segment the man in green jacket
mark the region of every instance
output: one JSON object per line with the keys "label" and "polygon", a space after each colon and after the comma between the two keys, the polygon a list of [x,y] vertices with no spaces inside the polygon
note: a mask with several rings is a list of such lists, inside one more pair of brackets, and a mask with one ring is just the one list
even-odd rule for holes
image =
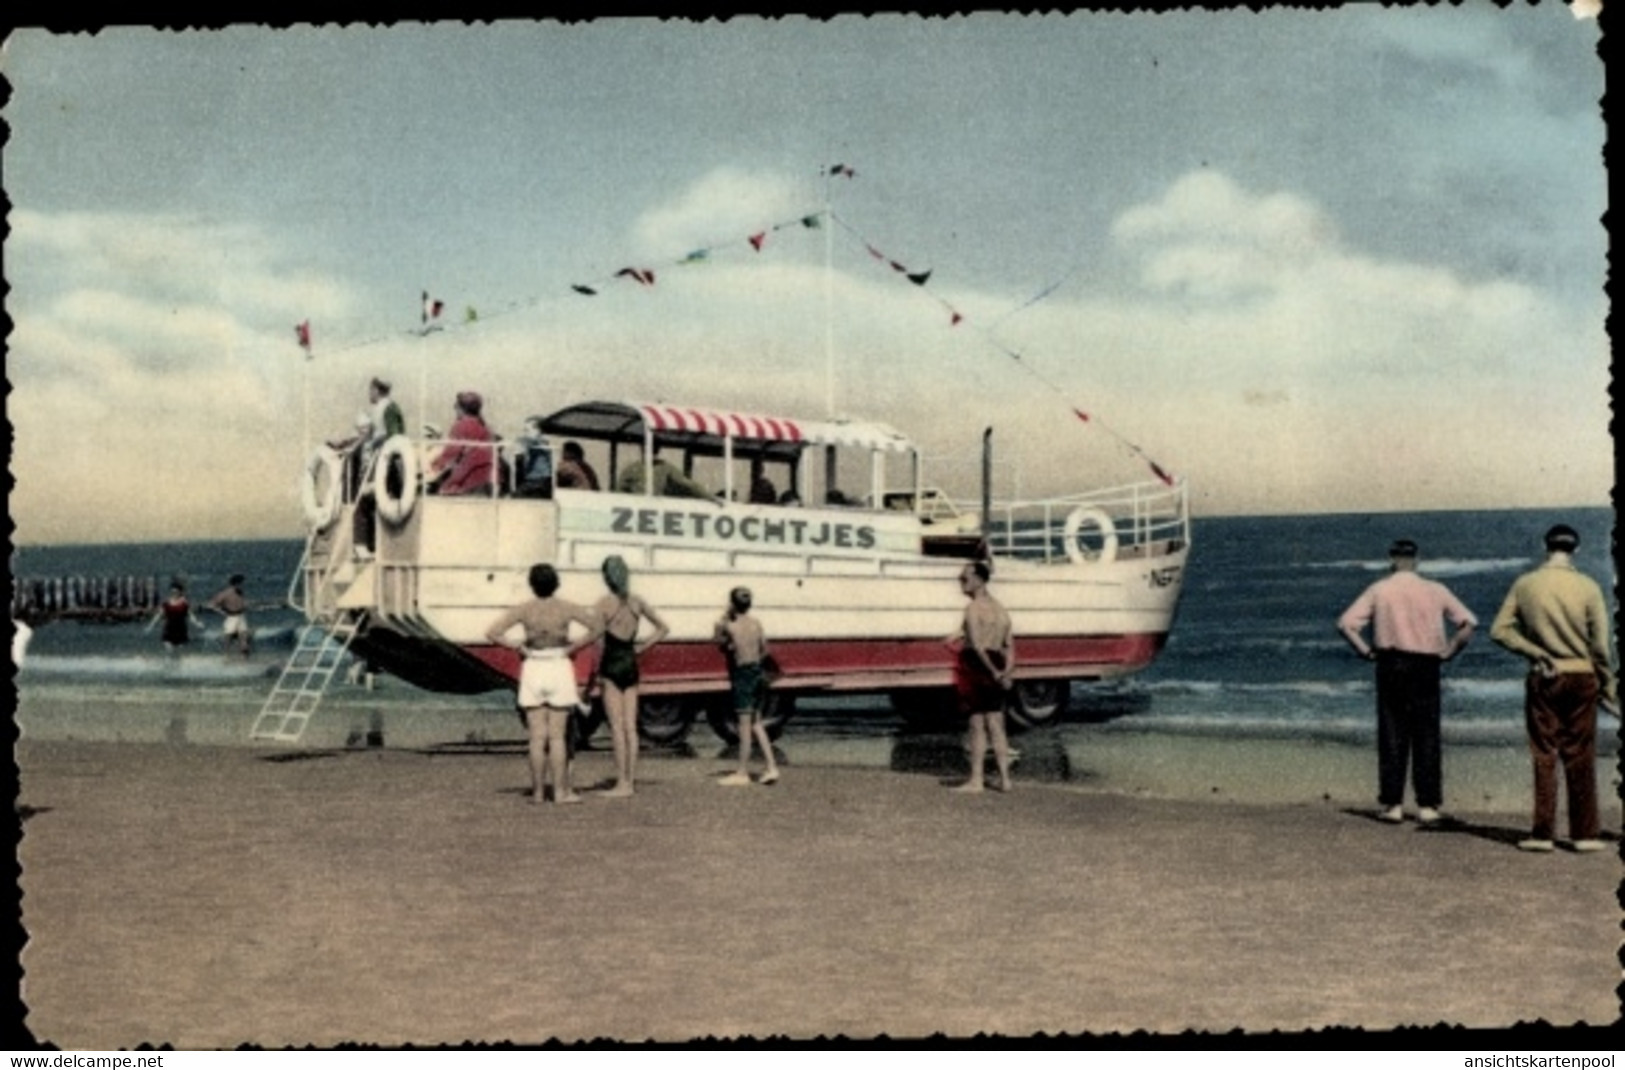
{"label": "man in green jacket", "polygon": [[1580,543],[1577,531],[1560,523],[1545,533],[1546,562],[1515,580],[1491,628],[1492,640],[1529,660],[1525,709],[1534,773],[1534,811],[1532,835],[1517,845],[1527,851],[1552,851],[1556,814],[1556,764],[1562,762],[1568,803],[1568,817],[1573,849],[1579,852],[1601,851],[1595,769],[1597,708],[1600,702],[1618,710],[1617,682],[1611,657],[1607,606],[1598,583],[1576,569],[1571,558]]}

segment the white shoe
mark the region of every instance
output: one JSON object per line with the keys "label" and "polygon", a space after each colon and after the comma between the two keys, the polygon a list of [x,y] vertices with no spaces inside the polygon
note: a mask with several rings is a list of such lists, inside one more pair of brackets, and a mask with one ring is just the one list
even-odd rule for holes
{"label": "white shoe", "polygon": [[1380,820],[1390,823],[1401,823],[1405,817],[1401,806],[1396,805],[1383,810],[1378,816]]}
{"label": "white shoe", "polygon": [[1521,850],[1531,852],[1552,852],[1555,846],[1553,840],[1531,837],[1518,842],[1517,847]]}
{"label": "white shoe", "polygon": [[1582,853],[1592,853],[1604,851],[1607,845],[1601,839],[1582,839],[1573,841],[1572,847],[1575,852]]}
{"label": "white shoe", "polygon": [[1441,814],[1436,808],[1430,807],[1421,807],[1418,812],[1418,822],[1424,825],[1429,825],[1438,823],[1441,819]]}

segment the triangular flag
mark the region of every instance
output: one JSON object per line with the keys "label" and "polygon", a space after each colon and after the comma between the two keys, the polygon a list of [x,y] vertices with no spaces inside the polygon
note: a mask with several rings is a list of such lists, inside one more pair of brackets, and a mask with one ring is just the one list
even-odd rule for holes
{"label": "triangular flag", "polygon": [[760,252],[767,236],[765,231],[749,236],[748,241],[757,252]]}
{"label": "triangular flag", "polygon": [[690,252],[681,262],[684,263],[692,263],[706,261],[709,257],[710,253],[710,249],[701,249]]}
{"label": "triangular flag", "polygon": [[427,324],[432,320],[438,319],[444,309],[444,302],[438,299],[432,299],[427,291],[422,291],[422,302],[421,319],[422,323]]}
{"label": "triangular flag", "polygon": [[309,357],[311,346],[311,338],[310,325],[308,320],[299,323],[295,326],[296,336],[299,344],[306,352]]}
{"label": "triangular flag", "polygon": [[653,270],[626,267],[616,273],[616,277],[628,276],[645,286],[652,286],[655,282],[655,276]]}
{"label": "triangular flag", "polygon": [[962,315],[957,311],[951,311],[951,322],[950,326],[957,326],[963,319]]}
{"label": "triangular flag", "polygon": [[924,272],[907,275],[910,281],[919,286],[924,286],[932,274],[931,269]]}
{"label": "triangular flag", "polygon": [[1073,412],[1081,421],[1086,423],[1089,422],[1090,418],[1087,414],[1077,408],[1073,408]]}
{"label": "triangular flag", "polygon": [[887,261],[893,270],[899,273],[907,273],[906,267],[897,261]]}
{"label": "triangular flag", "polygon": [[588,296],[597,296],[597,291],[590,287],[578,284],[572,284],[572,290],[580,294]]}
{"label": "triangular flag", "polygon": [[465,307],[465,322],[472,323],[478,320],[477,310],[472,306]]}
{"label": "triangular flag", "polygon": [[871,245],[865,245],[868,252],[874,259],[884,261],[886,258],[880,251]]}
{"label": "triangular flag", "polygon": [[801,223],[805,228],[812,229],[819,229],[822,224],[820,216],[817,214],[802,217]]}
{"label": "triangular flag", "polygon": [[831,176],[843,176],[849,179],[855,177],[855,171],[851,168],[843,164],[831,165],[827,173]]}
{"label": "triangular flag", "polygon": [[1171,475],[1164,470],[1156,463],[1147,459],[1151,469],[1165,485],[1174,486],[1174,480]]}

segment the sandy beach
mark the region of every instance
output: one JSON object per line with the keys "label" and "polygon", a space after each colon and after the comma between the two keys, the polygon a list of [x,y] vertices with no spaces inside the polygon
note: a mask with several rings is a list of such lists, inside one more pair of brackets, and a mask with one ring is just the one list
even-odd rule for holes
{"label": "sandy beach", "polygon": [[[1281,765],[1299,798],[1237,797],[1225,776],[1247,785],[1225,740],[1168,741],[1128,732],[1100,741],[1094,765],[1064,779],[1020,776],[1011,795],[951,795],[952,746],[918,747],[903,768],[864,768],[825,761],[788,736],[784,781],[770,788],[723,789],[715,749],[649,754],[639,796],[566,807],[529,805],[522,757],[510,748],[270,750],[193,744],[25,739],[19,746],[26,1025],[37,1040],[67,1047],[383,1044],[765,1036],[923,1037],[931,1035],[1306,1030],[1337,1026],[1596,1024],[1618,1019],[1618,855],[1517,852],[1527,799],[1475,801],[1461,791],[1448,829],[1383,826],[1355,785],[1371,777],[1369,754],[1297,744],[1250,752]],[[595,749],[578,757],[577,782],[588,786],[609,775],[610,756]],[[1329,790],[1302,792],[1318,776]]]}

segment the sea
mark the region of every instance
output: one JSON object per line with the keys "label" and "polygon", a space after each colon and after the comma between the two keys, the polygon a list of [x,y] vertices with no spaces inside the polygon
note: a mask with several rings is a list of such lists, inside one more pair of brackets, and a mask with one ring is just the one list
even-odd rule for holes
{"label": "sea", "polygon": [[[1374,732],[1372,673],[1336,632],[1335,620],[1364,587],[1384,575],[1388,543],[1402,536],[1421,546],[1423,574],[1445,582],[1480,619],[1480,632],[1466,651],[1444,668],[1444,738],[1452,746],[1504,746],[1522,741],[1522,662],[1490,642],[1488,628],[1513,578],[1540,562],[1542,532],[1561,519],[1583,534],[1577,564],[1613,595],[1612,510],[1591,508],[1196,518],[1185,588],[1172,634],[1157,662],[1134,677],[1108,684],[1075,685],[1067,720],[1126,732],[1369,742]],[[137,623],[52,622],[36,629],[15,682],[22,698],[59,699],[38,706],[58,712],[114,696],[120,704],[257,707],[295,643],[301,620],[284,602],[303,548],[299,539],[252,541],[26,546],[13,551],[13,577],[153,576],[163,590],[173,578],[183,581],[195,606],[223,586],[231,573],[245,574],[257,649],[248,661],[222,656],[219,615],[201,613],[207,628],[176,656],[163,652],[158,631]],[[844,696],[806,701],[786,732],[897,732],[899,723],[883,696]],[[432,696],[398,680],[386,680],[366,701],[424,714],[435,710],[496,715],[513,730],[509,696]],[[453,717],[444,730],[457,739],[469,736],[466,723]]]}

